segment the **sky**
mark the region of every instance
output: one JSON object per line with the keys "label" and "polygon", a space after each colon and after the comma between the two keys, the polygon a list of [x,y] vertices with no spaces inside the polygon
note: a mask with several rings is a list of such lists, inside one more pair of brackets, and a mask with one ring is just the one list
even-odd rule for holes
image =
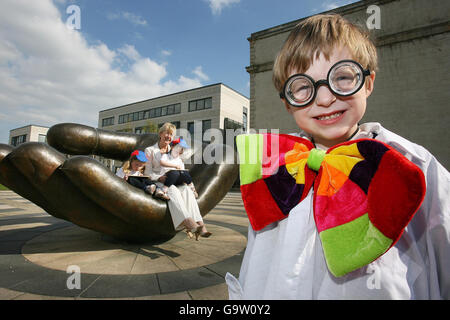
{"label": "sky", "polygon": [[355,2],[353,0],[130,0],[0,0],[0,143],[8,143],[10,130],[32,124],[47,127],[64,122],[73,122],[97,127],[99,111],[142,100],[220,82],[250,98],[249,75],[244,68],[249,65],[249,43],[247,39],[252,33]]}

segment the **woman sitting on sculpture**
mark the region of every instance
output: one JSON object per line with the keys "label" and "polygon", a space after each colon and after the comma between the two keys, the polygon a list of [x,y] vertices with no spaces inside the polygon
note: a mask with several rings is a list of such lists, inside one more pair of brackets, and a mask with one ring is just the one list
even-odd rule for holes
{"label": "woman sitting on sculpture", "polygon": [[[212,234],[207,230],[202,218],[195,196],[191,188],[185,185],[176,186],[172,184],[167,191],[167,197],[159,197],[168,200],[168,204],[175,230],[180,230],[185,229],[190,238],[195,237],[197,241],[199,236],[208,237]],[[145,149],[145,153],[148,160],[145,167],[145,174],[150,176],[151,180],[156,181],[163,184],[166,178],[160,164],[162,155],[170,152],[170,145],[176,132],[176,126],[170,123],[166,123],[159,129],[159,140],[156,144]]]}

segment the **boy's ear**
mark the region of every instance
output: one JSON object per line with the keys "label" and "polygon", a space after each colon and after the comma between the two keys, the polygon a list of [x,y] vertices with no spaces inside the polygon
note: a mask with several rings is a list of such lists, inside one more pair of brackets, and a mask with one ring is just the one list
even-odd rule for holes
{"label": "boy's ear", "polygon": [[365,88],[366,92],[366,96],[369,97],[373,91],[374,89],[374,83],[376,75],[375,71],[372,71],[368,77],[366,79]]}

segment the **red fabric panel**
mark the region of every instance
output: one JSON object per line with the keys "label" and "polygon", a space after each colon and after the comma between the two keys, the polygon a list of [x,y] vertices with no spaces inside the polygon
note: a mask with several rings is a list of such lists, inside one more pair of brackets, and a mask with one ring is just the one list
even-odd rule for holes
{"label": "red fabric panel", "polygon": [[263,145],[264,147],[262,157],[262,174],[263,178],[265,178],[276,173],[278,171],[278,167],[285,165],[285,153],[293,149],[296,142],[301,143],[305,145],[310,149],[314,147],[312,143],[306,139],[289,135],[283,134],[263,134]]}
{"label": "red fabric panel", "polygon": [[375,227],[379,229],[384,235],[392,239],[395,243],[402,234],[404,229],[420,206],[423,200],[425,193],[425,180],[422,171],[415,165],[395,150],[392,149],[385,153],[372,180],[368,190],[368,206],[369,218]]}
{"label": "red fabric panel", "polygon": [[241,192],[245,208],[252,228],[256,231],[263,229],[266,226],[276,221],[286,218],[287,216],[282,213],[274,200],[263,179],[260,179],[253,183],[241,186]]}

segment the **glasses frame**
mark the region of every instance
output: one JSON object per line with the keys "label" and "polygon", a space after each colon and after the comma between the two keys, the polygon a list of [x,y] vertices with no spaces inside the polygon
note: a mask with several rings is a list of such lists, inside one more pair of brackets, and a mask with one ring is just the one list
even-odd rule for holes
{"label": "glasses frame", "polygon": [[[353,60],[347,59],[336,62],[329,70],[327,74],[327,78],[316,81],[310,76],[303,73],[295,74],[289,77],[286,81],[283,87],[283,91],[279,93],[280,98],[286,100],[291,106],[298,107],[305,107],[312,103],[315,100],[319,86],[326,85],[333,94],[339,96],[350,96],[356,93],[361,89],[365,82],[365,78],[371,74],[369,69],[364,70],[364,68],[357,62]],[[361,82],[357,89],[351,93],[347,94],[342,94],[335,91],[330,84],[329,80],[332,70],[338,65],[346,62],[350,62],[356,65],[360,70],[363,77]],[[305,77],[313,84],[314,91],[310,99],[306,102],[301,104],[294,101],[287,92],[289,86],[293,81],[300,76]]]}

